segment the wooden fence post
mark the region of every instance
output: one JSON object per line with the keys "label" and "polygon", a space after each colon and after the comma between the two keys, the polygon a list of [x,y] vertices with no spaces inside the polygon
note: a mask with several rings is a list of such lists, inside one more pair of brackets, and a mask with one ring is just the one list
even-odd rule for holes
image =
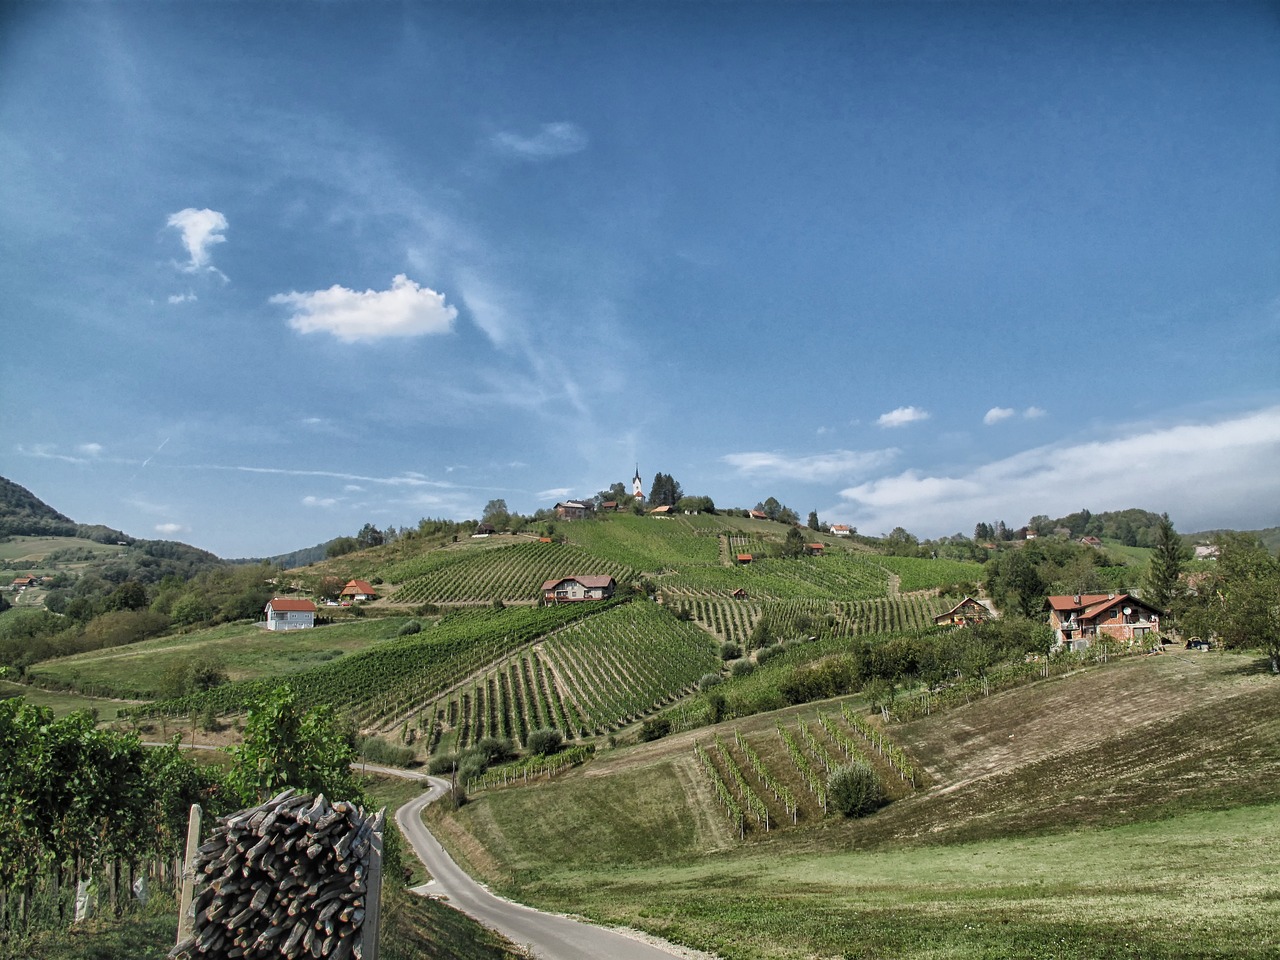
{"label": "wooden fence post", "polygon": [[176,944],[180,944],[193,935],[194,920],[191,910],[194,895],[195,873],[195,860],[200,842],[200,837],[202,822],[202,807],[198,804],[192,804],[189,815],[189,823],[181,882],[182,882]]}
{"label": "wooden fence post", "polygon": [[380,899],[383,876],[383,832],[385,828],[385,806],[377,815],[371,841],[368,872],[366,876],[366,904],[364,921],[361,927],[361,955],[364,960],[378,960],[380,924]]}

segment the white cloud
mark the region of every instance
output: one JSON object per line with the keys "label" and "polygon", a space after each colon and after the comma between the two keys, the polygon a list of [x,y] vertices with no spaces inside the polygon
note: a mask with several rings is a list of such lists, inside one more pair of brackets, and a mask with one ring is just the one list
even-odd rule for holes
{"label": "white cloud", "polygon": [[103,444],[93,442],[81,444],[76,449],[81,453],[89,457],[100,457],[104,450]]}
{"label": "white cloud", "polygon": [[195,293],[188,291],[187,293],[176,295],[171,295],[167,298],[167,302],[172,305],[176,305],[188,302],[196,301],[198,298]]}
{"label": "white cloud", "polygon": [[1046,411],[1036,406],[1029,406],[1023,413],[1023,417],[1027,419],[1037,419],[1046,415]]}
{"label": "white cloud", "polygon": [[545,124],[531,137],[509,132],[499,132],[492,137],[491,142],[499,151],[523,158],[537,160],[550,159],[574,154],[586,148],[588,141],[587,133],[575,124],[563,121]]}
{"label": "white cloud", "polygon": [[187,531],[188,528],[181,524],[170,522],[156,524],[155,531],[166,536],[170,536]]}
{"label": "white cloud", "polygon": [[444,295],[420,286],[402,273],[393,278],[391,289],[382,291],[368,290],[358,292],[336,284],[328,289],[304,293],[294,292],[272,296],[269,302],[292,306],[298,311],[287,321],[293,329],[304,334],[322,332],[331,334],[344,342],[373,341],[391,337],[410,337],[448,333],[457,314],[456,308],[446,305]]}
{"label": "white cloud", "polygon": [[302,498],[302,504],[307,507],[312,507],[327,508],[335,506],[340,501],[336,498],[323,498],[309,495]]}
{"label": "white cloud", "polygon": [[992,407],[984,416],[983,421],[985,425],[992,425],[1014,416],[1016,412],[1013,408]]}
{"label": "white cloud", "polygon": [[896,428],[914,422],[928,419],[930,415],[927,411],[913,406],[905,406],[881,415],[877,420],[877,425],[887,428]]}
{"label": "white cloud", "polygon": [[1280,406],[1218,422],[1140,429],[1094,441],[1038,447],[954,476],[930,476],[916,469],[850,487],[839,493],[854,509],[854,521],[864,530],[884,531],[900,525],[921,535],[934,536],[965,529],[978,521],[1002,517],[1015,525],[1036,514],[1061,515],[1084,506],[1096,511],[1134,507],[1169,512],[1181,530],[1223,526],[1257,528],[1280,523]]}
{"label": "white cloud", "polygon": [[559,488],[553,488],[537,492],[534,496],[540,500],[558,500],[572,494],[572,488],[561,487]]}
{"label": "white cloud", "polygon": [[182,267],[187,272],[197,272],[203,270],[217,270],[209,265],[209,248],[216,243],[225,242],[226,237],[221,234],[228,229],[228,222],[222,213],[209,209],[186,208],[168,217],[167,225],[178,229],[182,235],[182,242],[189,255],[189,262]]}
{"label": "white cloud", "polygon": [[837,450],[827,453],[798,457],[791,457],[769,452],[747,452],[724,455],[721,460],[749,476],[759,475],[805,481],[829,481],[849,478],[886,465],[900,453],[895,447],[882,450],[862,451]]}

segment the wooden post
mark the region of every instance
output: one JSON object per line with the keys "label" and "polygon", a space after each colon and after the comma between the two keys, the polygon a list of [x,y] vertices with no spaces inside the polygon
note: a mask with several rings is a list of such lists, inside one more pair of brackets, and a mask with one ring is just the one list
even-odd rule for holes
{"label": "wooden post", "polygon": [[202,807],[198,804],[192,804],[189,815],[189,823],[181,884],[180,911],[178,923],[176,944],[180,944],[186,939],[192,936],[194,925],[194,917],[190,914],[194,895],[195,873],[195,860],[200,842],[200,837],[202,822]]}
{"label": "wooden post", "polygon": [[378,960],[380,916],[380,898],[383,875],[383,831],[385,827],[385,806],[377,815],[369,853],[369,865],[366,877],[366,896],[365,915],[360,934],[362,960]]}

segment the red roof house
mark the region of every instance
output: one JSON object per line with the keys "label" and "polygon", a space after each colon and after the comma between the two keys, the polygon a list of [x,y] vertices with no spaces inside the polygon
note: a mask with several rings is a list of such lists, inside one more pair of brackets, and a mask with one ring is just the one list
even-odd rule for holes
{"label": "red roof house", "polygon": [[1046,601],[1050,625],[1054,630],[1056,643],[1072,650],[1083,650],[1099,638],[1127,642],[1139,641],[1149,634],[1159,630],[1161,611],[1127,593],[1049,596]]}
{"label": "red roof house", "polygon": [[340,593],[341,597],[359,601],[376,599],[377,594],[373,586],[366,581],[353,579],[347,582]]}

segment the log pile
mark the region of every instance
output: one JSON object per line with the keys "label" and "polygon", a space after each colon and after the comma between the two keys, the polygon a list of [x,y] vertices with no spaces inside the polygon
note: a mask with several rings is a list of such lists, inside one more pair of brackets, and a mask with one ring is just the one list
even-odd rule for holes
{"label": "log pile", "polygon": [[262,805],[220,818],[211,838],[199,847],[192,866],[195,884],[192,906],[193,933],[172,949],[169,960],[221,960],[265,958],[359,960],[366,955],[360,935],[367,911],[367,881],[375,835],[381,836],[384,815],[367,816],[364,809],[341,800],[331,805],[323,795],[300,795],[290,788]]}

